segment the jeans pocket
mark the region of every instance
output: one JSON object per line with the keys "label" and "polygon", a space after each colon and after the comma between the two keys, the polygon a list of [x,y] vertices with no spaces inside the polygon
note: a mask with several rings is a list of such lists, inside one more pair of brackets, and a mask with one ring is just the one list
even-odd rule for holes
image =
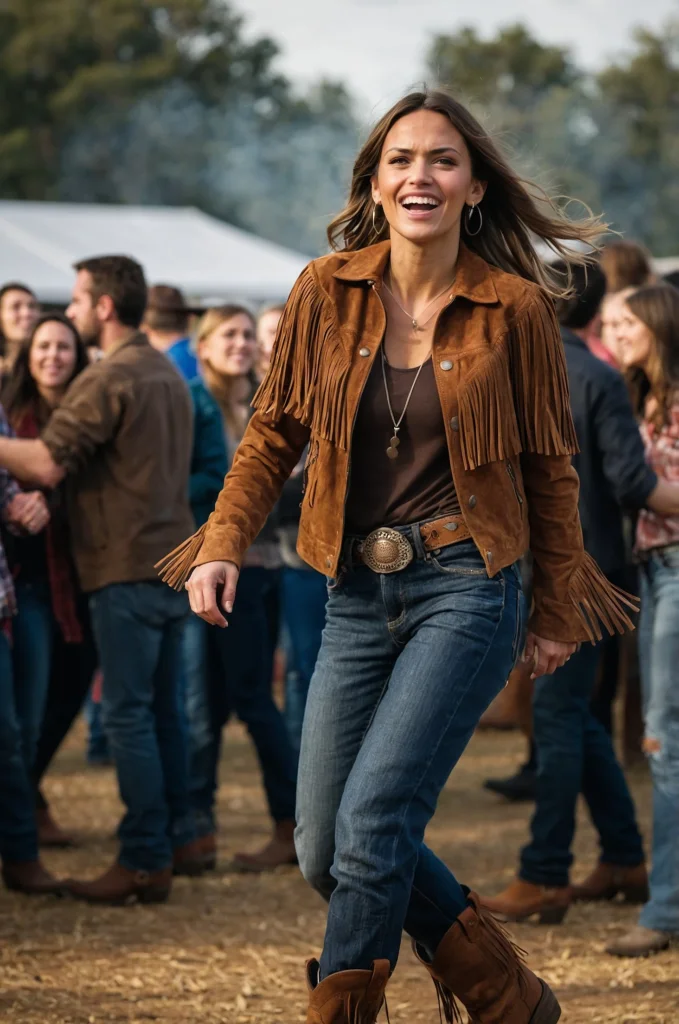
{"label": "jeans pocket", "polygon": [[480,554],[473,543],[463,542],[462,544],[449,546],[439,550],[437,554],[429,556],[429,561],[435,570],[445,575],[479,577],[487,576],[487,571]]}

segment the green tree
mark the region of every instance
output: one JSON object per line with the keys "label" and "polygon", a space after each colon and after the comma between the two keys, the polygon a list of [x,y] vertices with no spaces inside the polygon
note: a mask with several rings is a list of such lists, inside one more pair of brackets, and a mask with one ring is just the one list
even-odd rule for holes
{"label": "green tree", "polygon": [[267,37],[247,43],[242,37],[242,21],[222,0],[4,0],[0,14],[0,193],[6,197],[43,198],[53,196],[58,185],[61,149],[85,121],[121,119],[141,98],[172,81],[185,82],[204,103],[216,103],[245,92],[251,97],[268,97],[273,104],[286,98],[287,82],[271,70],[277,47]]}

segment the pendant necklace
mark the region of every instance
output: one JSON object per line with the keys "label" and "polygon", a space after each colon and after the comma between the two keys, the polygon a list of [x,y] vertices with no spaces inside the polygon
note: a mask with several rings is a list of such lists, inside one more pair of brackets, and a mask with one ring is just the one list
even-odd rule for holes
{"label": "pendant necklace", "polygon": [[397,458],[399,454],[398,450],[400,443],[399,433],[401,424],[404,418],[417,381],[424,366],[430,357],[431,351],[426,357],[424,361],[420,364],[412,384],[400,417],[396,420],[391,403],[386,373],[386,359],[383,346],[381,349],[381,358],[382,372],[387,403],[388,408],[393,428],[393,434],[390,439],[389,446],[386,450],[387,457],[393,460]]}
{"label": "pendant necklace", "polygon": [[[404,308],[384,279],[383,284],[387,291],[399,308],[405,315],[409,319],[414,330],[422,330],[436,314],[436,310],[425,320],[421,319],[422,315],[428,311],[434,303],[440,299],[442,295],[452,287],[455,279],[434,298],[424,309],[418,318],[416,318]],[[450,293],[447,300],[451,301],[453,297]]]}

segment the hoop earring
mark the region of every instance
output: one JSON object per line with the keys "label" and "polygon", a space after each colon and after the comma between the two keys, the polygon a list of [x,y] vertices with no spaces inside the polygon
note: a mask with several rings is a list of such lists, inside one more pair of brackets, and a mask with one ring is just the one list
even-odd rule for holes
{"label": "hoop earring", "polygon": [[376,224],[376,212],[378,208],[381,204],[375,203],[374,204],[372,215],[373,234],[378,235],[380,232]]}
{"label": "hoop earring", "polygon": [[[467,209],[465,220],[465,225],[468,236],[473,237],[477,235],[481,232],[483,225],[483,216],[480,208],[476,203]],[[473,232],[470,228],[470,223],[475,210],[478,215],[478,219],[479,221],[477,229]]]}

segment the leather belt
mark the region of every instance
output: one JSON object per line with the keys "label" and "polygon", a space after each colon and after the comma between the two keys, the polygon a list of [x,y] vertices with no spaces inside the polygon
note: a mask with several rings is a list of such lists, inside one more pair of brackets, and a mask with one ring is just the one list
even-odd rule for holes
{"label": "leather belt", "polygon": [[[365,539],[356,541],[352,546],[352,555],[355,560],[367,565],[374,572],[385,574],[399,571],[406,567],[415,557],[415,552],[412,544],[406,534],[392,528],[382,527],[371,532]],[[420,534],[425,551],[433,552],[447,546],[467,540],[471,535],[461,515],[451,515],[428,521],[419,525]]]}

